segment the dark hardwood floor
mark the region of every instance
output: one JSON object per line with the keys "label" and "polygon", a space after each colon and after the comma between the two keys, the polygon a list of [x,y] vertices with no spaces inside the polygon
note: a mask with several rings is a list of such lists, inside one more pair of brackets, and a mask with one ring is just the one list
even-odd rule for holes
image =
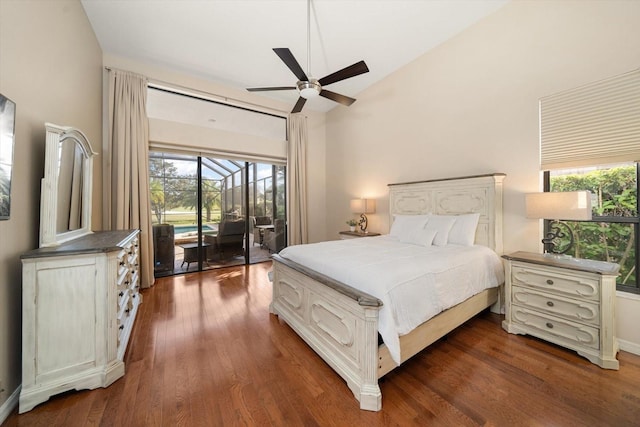
{"label": "dark hardwood floor", "polygon": [[533,338],[507,334],[500,327],[501,317],[486,311],[387,375],[382,382],[383,410],[377,413],[359,410],[357,402],[345,384],[290,328],[267,311],[272,289],[266,275],[271,263],[247,266],[158,279],[154,288],[145,291],[126,357],[126,375],[106,389],[75,391],[56,396],[21,416],[14,410],[3,426],[236,426],[361,426],[392,425],[467,426],[640,426],[640,357],[620,352],[620,371],[603,370],[570,351]]}

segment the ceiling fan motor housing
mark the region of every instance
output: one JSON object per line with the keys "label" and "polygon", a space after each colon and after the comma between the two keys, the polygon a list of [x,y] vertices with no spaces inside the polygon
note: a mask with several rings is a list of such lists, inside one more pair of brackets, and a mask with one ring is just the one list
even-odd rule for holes
{"label": "ceiling fan motor housing", "polygon": [[321,90],[321,85],[319,84],[317,79],[311,79],[308,81],[297,81],[297,88],[301,97],[308,99],[316,97],[320,94]]}

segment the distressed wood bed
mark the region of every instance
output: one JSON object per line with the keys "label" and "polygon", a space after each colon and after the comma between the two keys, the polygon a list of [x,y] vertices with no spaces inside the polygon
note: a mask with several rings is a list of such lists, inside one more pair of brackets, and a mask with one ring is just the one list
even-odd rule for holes
{"label": "distressed wood bed", "polygon": [[[364,410],[380,411],[383,397],[377,380],[397,367],[384,343],[379,345],[378,334],[378,313],[382,303],[376,298],[279,256],[273,255],[273,293],[270,312],[282,319],[343,378]],[[389,185],[389,202],[391,219],[395,213],[404,215],[431,213],[441,215],[480,213],[475,243],[489,247],[500,255],[502,251],[502,184],[505,174],[485,175]],[[501,288],[490,288],[441,313],[422,324],[408,334],[400,337],[401,363],[406,360],[488,307],[492,307],[492,311],[499,312]]]}

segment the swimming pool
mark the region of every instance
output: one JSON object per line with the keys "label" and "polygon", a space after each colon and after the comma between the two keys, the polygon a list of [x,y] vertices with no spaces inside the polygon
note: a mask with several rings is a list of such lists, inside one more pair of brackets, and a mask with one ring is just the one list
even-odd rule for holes
{"label": "swimming pool", "polygon": [[[174,234],[179,234],[193,232],[197,232],[198,228],[196,225],[177,225],[179,226],[174,226]],[[213,228],[207,225],[203,225],[203,231],[215,230]]]}

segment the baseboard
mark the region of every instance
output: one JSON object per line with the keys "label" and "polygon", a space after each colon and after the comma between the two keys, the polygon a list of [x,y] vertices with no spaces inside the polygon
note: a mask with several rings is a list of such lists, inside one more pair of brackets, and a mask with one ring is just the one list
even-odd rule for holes
{"label": "baseboard", "polygon": [[620,350],[628,352],[640,356],[640,344],[635,343],[619,339],[618,340]]}
{"label": "baseboard", "polygon": [[20,385],[0,407],[0,425],[2,425],[12,412],[19,404],[19,398],[21,387]]}

